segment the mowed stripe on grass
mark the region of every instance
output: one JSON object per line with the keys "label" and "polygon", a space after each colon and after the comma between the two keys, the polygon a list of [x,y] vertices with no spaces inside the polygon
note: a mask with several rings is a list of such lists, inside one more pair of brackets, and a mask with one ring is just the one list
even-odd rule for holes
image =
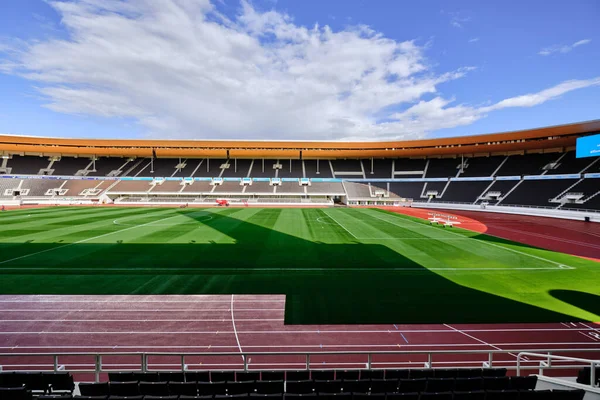
{"label": "mowed stripe on grass", "polygon": [[[11,212],[0,215],[0,293],[142,294],[163,293],[229,294],[287,294],[286,320],[293,322],[380,322],[519,322],[534,308],[541,310],[539,318],[529,322],[564,321],[570,319],[600,320],[587,299],[576,305],[555,294],[559,291],[598,294],[598,270],[594,262],[530,247],[455,228],[432,227],[423,221],[374,209],[303,209],[215,208],[205,209],[85,208],[77,207]],[[482,311],[469,310],[472,316],[460,315],[458,311],[443,314],[437,307],[473,307],[477,304],[497,309],[503,304],[507,308],[496,321]],[[349,296],[357,303],[355,312],[340,311]],[[410,310],[398,309],[413,304]],[[422,304],[422,312],[414,304]],[[391,318],[408,317],[404,321]],[[439,320],[445,314],[449,319]]]}

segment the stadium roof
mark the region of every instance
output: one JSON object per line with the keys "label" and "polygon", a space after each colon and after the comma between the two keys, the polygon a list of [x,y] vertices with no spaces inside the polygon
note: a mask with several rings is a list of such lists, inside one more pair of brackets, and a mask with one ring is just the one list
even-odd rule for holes
{"label": "stadium roof", "polygon": [[479,155],[549,151],[559,151],[575,146],[576,138],[600,131],[600,120],[511,132],[437,139],[384,142],[335,142],[313,141],[233,141],[211,140],[141,140],[75,139],[0,135],[0,154],[82,156],[161,157],[211,158],[304,158],[308,159],[321,158],[368,158],[409,157]]}

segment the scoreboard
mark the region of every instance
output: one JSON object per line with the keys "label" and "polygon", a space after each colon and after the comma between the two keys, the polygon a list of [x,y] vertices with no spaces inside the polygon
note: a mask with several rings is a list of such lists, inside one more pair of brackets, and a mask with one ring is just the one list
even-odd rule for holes
{"label": "scoreboard", "polygon": [[578,158],[589,157],[600,156],[600,134],[593,135],[579,138],[578,138],[576,142],[576,157]]}

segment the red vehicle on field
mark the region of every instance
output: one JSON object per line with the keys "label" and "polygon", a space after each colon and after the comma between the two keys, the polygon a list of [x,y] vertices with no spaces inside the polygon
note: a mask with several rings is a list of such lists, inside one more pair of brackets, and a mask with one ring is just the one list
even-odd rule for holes
{"label": "red vehicle on field", "polygon": [[218,206],[224,206],[228,207],[229,205],[229,204],[228,200],[224,199],[217,199],[216,201]]}

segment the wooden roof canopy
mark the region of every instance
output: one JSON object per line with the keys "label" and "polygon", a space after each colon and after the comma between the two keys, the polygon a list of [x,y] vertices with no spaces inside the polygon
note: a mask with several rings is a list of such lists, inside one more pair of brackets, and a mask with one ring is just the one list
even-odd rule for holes
{"label": "wooden roof canopy", "polygon": [[105,156],[128,157],[150,157],[154,154],[162,158],[176,157],[189,158],[243,158],[300,159],[372,158],[427,157],[446,157],[552,151],[560,151],[575,146],[576,138],[600,132],[600,119],[585,122],[503,133],[446,138],[407,141],[363,142],[278,141],[231,141],[209,140],[126,140],[104,139],[72,139],[0,135],[0,154],[14,154],[29,155],[95,157]]}

